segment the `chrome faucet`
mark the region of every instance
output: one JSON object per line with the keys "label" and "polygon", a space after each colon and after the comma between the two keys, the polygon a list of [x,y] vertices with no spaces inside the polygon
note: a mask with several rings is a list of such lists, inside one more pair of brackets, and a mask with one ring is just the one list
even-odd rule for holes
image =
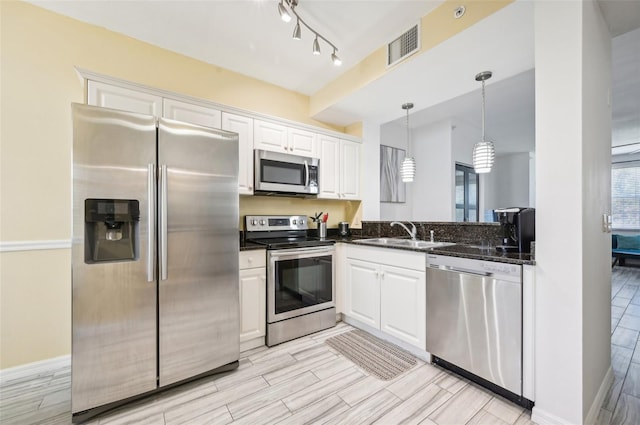
{"label": "chrome faucet", "polygon": [[416,240],[416,236],[417,232],[416,227],[412,222],[408,221],[408,223],[412,225],[412,230],[409,230],[407,226],[400,222],[395,221],[390,223],[391,228],[395,225],[399,225],[407,231],[411,237],[412,240]]}
{"label": "chrome faucet", "polygon": [[430,242],[432,243],[436,242],[434,240],[434,231],[432,230],[430,230]]}

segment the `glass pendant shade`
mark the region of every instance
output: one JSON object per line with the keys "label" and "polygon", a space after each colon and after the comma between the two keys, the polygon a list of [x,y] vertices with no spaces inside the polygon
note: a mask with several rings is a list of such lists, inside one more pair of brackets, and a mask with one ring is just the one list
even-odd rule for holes
{"label": "glass pendant shade", "polygon": [[413,157],[406,157],[402,163],[400,173],[403,182],[413,182],[415,175],[416,170],[416,166],[415,161]]}
{"label": "glass pendant shade", "polygon": [[482,141],[475,144],[473,150],[472,157],[474,169],[476,173],[486,173],[490,172],[493,166],[495,157],[495,149],[493,143],[490,141]]}
{"label": "glass pendant shade", "polygon": [[316,55],[320,55],[320,47],[319,45],[317,35],[313,43],[313,54]]}

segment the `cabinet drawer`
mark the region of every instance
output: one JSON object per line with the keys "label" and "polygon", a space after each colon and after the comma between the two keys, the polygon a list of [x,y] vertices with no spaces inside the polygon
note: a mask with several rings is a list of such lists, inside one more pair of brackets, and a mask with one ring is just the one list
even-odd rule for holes
{"label": "cabinet drawer", "polygon": [[346,257],[383,265],[389,265],[419,271],[424,271],[426,266],[426,261],[424,253],[391,248],[362,246],[353,244],[348,244],[346,251]]}
{"label": "cabinet drawer", "polygon": [[239,257],[239,267],[242,271],[242,269],[246,269],[264,267],[266,266],[266,251],[261,249],[259,250],[241,251]]}

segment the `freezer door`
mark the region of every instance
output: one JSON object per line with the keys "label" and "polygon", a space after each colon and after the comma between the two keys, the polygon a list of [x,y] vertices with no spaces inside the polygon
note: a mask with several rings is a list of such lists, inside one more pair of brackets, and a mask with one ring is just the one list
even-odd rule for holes
{"label": "freezer door", "polygon": [[159,386],[165,386],[204,373],[237,360],[239,356],[239,272],[238,267],[239,241],[238,152],[236,134],[169,120],[161,119],[159,125],[158,141],[159,189],[159,316]]}
{"label": "freezer door", "polygon": [[[76,413],[152,390],[157,387],[157,323],[156,316],[157,286],[154,274],[155,242],[154,238],[155,192],[154,172],[156,155],[156,125],[153,117],[73,103],[73,217],[72,260],[72,413]],[[139,221],[122,223],[121,233],[106,237],[108,214],[113,213],[123,215],[133,211],[134,204],[139,207]],[[128,253],[128,259],[113,259],[121,254],[128,237],[134,240],[135,249]],[[94,207],[93,215],[87,213],[86,205]]]}

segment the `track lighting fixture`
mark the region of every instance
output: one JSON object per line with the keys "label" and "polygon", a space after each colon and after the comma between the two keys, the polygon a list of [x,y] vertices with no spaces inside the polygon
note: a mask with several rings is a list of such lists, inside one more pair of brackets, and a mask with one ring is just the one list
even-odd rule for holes
{"label": "track lighting fixture", "polygon": [[335,66],[340,66],[342,63],[341,59],[337,56],[337,47],[323,36],[308,25],[298,14],[296,10],[299,0],[280,0],[278,4],[278,11],[281,18],[284,22],[289,22],[292,18],[292,17],[287,8],[288,7],[297,20],[293,32],[292,38],[296,40],[301,40],[301,24],[315,35],[312,47],[312,53],[315,55],[320,55],[321,51],[319,42],[319,38],[326,42],[329,46],[333,48],[333,52],[331,55],[331,60]]}
{"label": "track lighting fixture", "polygon": [[334,50],[331,56],[332,62],[333,60],[334,65],[339,66],[343,63],[342,62],[341,59],[337,56],[335,47]]}
{"label": "track lighting fixture", "polygon": [[285,22],[290,22],[291,20],[291,16],[288,12],[286,8],[284,6],[284,1],[286,0],[281,0],[279,4],[278,5],[278,9],[281,19]]}
{"label": "track lighting fixture", "polygon": [[293,39],[297,40],[301,40],[301,33],[300,20],[298,19],[296,24],[294,28],[293,35]]}

